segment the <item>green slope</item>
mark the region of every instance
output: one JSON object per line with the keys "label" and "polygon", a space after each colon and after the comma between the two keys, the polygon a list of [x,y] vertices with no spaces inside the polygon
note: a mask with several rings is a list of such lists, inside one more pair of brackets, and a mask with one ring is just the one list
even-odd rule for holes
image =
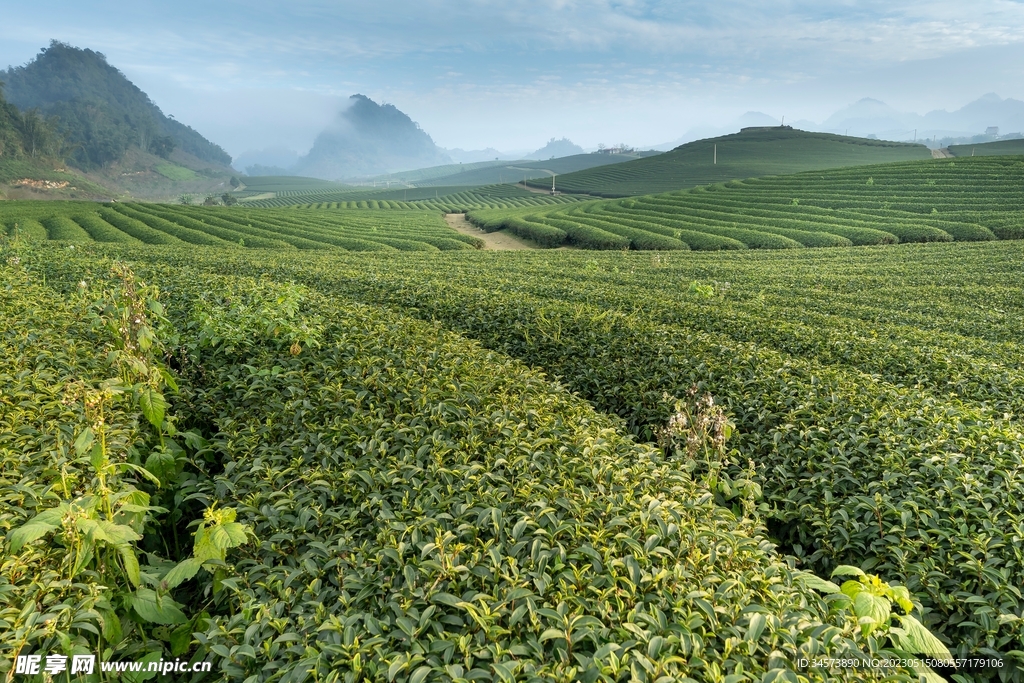
{"label": "green slope", "polygon": [[636,154],[582,154],[548,160],[534,161],[513,161],[481,168],[472,169],[455,174],[425,180],[419,184],[426,186],[440,185],[447,186],[470,186],[520,182],[525,178],[530,179],[548,179],[547,183],[537,180],[536,185],[549,187],[551,174],[559,175],[608,166],[616,166],[632,161],[654,156],[661,156],[656,152],[643,152]]}
{"label": "green slope", "polygon": [[399,183],[414,184],[445,177],[456,175],[464,172],[487,168],[493,166],[502,166],[508,164],[507,160],[494,160],[470,163],[455,163],[379,175],[367,179],[378,184],[387,183]]}
{"label": "green slope", "polygon": [[979,144],[961,145],[951,145],[948,149],[955,157],[986,156],[1019,155],[1024,155],[1024,139],[1013,139]]}
{"label": "green slope", "polygon": [[264,193],[269,192],[308,192],[332,190],[337,191],[355,189],[341,183],[314,178],[298,176],[248,176],[242,178],[246,192]]}
{"label": "green slope", "polygon": [[[685,144],[670,152],[609,167],[590,169],[559,176],[556,181],[557,189],[564,192],[585,193],[609,197],[640,195],[684,189],[707,184],[751,177],[789,174],[819,169],[931,158],[930,151],[923,145],[882,141],[802,131],[789,128],[759,128]],[[529,181],[529,185],[548,188],[550,181]]]}
{"label": "green slope", "polygon": [[472,210],[467,217],[486,231],[505,230],[555,246],[566,243],[582,248],[659,250],[786,249],[892,244],[911,242],[987,241],[1024,238],[1024,164],[1014,157],[992,157],[917,161],[853,167],[736,181],[668,193],[601,201],[590,201],[542,210],[504,208]]}
{"label": "green slope", "polygon": [[257,208],[298,207],[321,209],[426,209],[448,213],[484,208],[507,209],[518,207],[544,207],[548,205],[574,203],[587,198],[575,195],[552,195],[529,191],[514,185],[492,185],[480,187],[453,186],[447,187],[421,187],[373,190],[366,189],[282,191],[271,197],[261,194],[241,200],[240,206]]}

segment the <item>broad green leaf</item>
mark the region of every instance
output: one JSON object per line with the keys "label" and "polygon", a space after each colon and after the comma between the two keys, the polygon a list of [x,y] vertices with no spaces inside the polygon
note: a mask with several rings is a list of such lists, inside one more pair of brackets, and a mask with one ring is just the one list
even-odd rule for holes
{"label": "broad green leaf", "polygon": [[953,658],[947,647],[943,643],[912,615],[897,615],[905,634],[902,647],[912,653],[947,658]]}
{"label": "broad green leaf", "polygon": [[499,678],[503,681],[515,681],[515,677],[513,665],[502,662],[492,663],[492,668]]}
{"label": "broad green leaf", "polygon": [[122,462],[117,465],[122,471],[132,471],[137,473],[154,484],[158,487],[161,485],[161,481],[144,467],[128,462]]}
{"label": "broad green leaf", "polygon": [[430,666],[423,665],[417,668],[409,678],[409,683],[421,683],[425,680],[432,670]]}
{"label": "broad green leaf", "polygon": [[139,404],[144,416],[155,428],[159,429],[163,423],[167,406],[166,400],[162,394],[152,387],[147,385],[139,392]]}
{"label": "broad green leaf", "polygon": [[139,587],[141,582],[139,562],[132,547],[128,546],[123,546],[118,549],[124,565],[125,571],[129,579],[133,586]]}
{"label": "broad green leaf", "polygon": [[823,579],[813,574],[807,572],[803,572],[796,575],[797,580],[812,589],[827,593],[836,593],[840,592],[840,587],[834,583]]}
{"label": "broad green leaf", "polygon": [[854,596],[853,603],[854,613],[861,618],[868,618],[870,625],[866,633],[872,632],[875,628],[888,624],[891,612],[891,606],[888,600],[872,594],[868,591],[863,591]]}
{"label": "broad green leaf", "polygon": [[164,382],[171,391],[173,393],[177,393],[179,389],[178,385],[174,377],[170,372],[165,369],[161,368],[160,370],[160,374]]}
{"label": "broad green leaf", "polygon": [[430,598],[432,602],[438,603],[454,607],[457,606],[460,600],[451,594],[443,592],[434,593]]}
{"label": "broad green leaf", "polygon": [[170,642],[172,655],[176,657],[181,655],[188,651],[192,643],[193,625],[191,621],[178,627],[171,633]]}
{"label": "broad green leaf", "polygon": [[855,576],[859,578],[866,578],[865,572],[857,567],[848,565],[840,565],[835,568],[831,574],[831,578],[835,578],[837,576]]}
{"label": "broad green leaf", "polygon": [[104,520],[98,523],[107,542],[118,546],[138,541],[143,538],[128,525],[118,524]]}
{"label": "broad green leaf", "polygon": [[80,457],[91,450],[94,440],[94,433],[92,429],[87,427],[76,439],[73,447],[75,451],[76,455]]}
{"label": "broad green leaf", "polygon": [[170,570],[163,578],[164,581],[169,589],[173,589],[185,581],[190,579],[196,575],[202,564],[197,558],[189,558],[179,563]]}
{"label": "broad green leaf", "polygon": [[756,613],[751,615],[749,624],[745,636],[745,640],[750,641],[756,641],[762,633],[767,623],[767,619],[765,615],[761,613]]}
{"label": "broad green leaf", "polygon": [[388,681],[393,681],[398,674],[408,666],[408,658],[404,656],[398,656],[390,665],[387,672],[387,677]]}
{"label": "broad green leaf", "polygon": [[890,591],[894,599],[904,612],[908,613],[913,609],[913,605],[909,591],[905,586],[893,586]]}
{"label": "broad green leaf", "polygon": [[95,545],[88,539],[84,539],[79,544],[74,565],[71,574],[72,577],[76,577],[92,560],[94,556]]}
{"label": "broad green leaf", "polygon": [[168,596],[160,596],[150,588],[139,588],[131,599],[131,603],[137,614],[147,622],[166,625],[171,625],[184,623],[188,620],[177,603]]}
{"label": "broad green leaf", "polygon": [[248,539],[248,529],[245,525],[235,522],[229,522],[215,528],[217,535],[215,542],[218,547],[221,547],[221,543],[226,543],[223,548],[234,548],[245,544]]}
{"label": "broad green leaf", "polygon": [[138,660],[143,664],[141,671],[135,672],[127,671],[120,674],[120,680],[126,683],[141,683],[144,681],[149,680],[157,676],[157,671],[148,671],[148,665],[153,662],[157,662],[161,661],[163,657],[163,652],[155,651],[149,653]]}
{"label": "broad green leaf", "polygon": [[540,636],[539,640],[543,642],[547,640],[554,639],[565,638],[565,633],[561,630],[553,628],[549,628],[543,632]]}
{"label": "broad green leaf", "polygon": [[17,553],[25,545],[42,537],[61,526],[63,516],[70,508],[66,503],[61,506],[47,510],[37,515],[21,526],[10,531],[7,536],[10,544],[10,553]]}
{"label": "broad green leaf", "polygon": [[113,610],[107,609],[98,609],[101,619],[101,629],[103,637],[110,644],[115,645],[121,642],[123,636],[122,625],[120,619]]}
{"label": "broad green leaf", "polygon": [[145,469],[162,481],[166,482],[170,475],[174,473],[176,469],[176,460],[172,454],[163,450],[155,450],[147,458],[145,464]]}
{"label": "broad green leaf", "polygon": [[866,590],[865,586],[860,581],[848,580],[842,584],[841,592],[852,599],[854,598],[860,593]]}

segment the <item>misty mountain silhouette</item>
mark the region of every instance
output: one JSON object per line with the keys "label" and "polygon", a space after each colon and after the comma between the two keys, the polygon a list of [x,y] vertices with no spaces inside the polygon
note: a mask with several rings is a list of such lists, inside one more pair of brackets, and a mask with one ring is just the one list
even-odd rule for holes
{"label": "misty mountain silhouette", "polygon": [[431,137],[405,114],[391,104],[378,104],[364,95],[356,94],[349,98],[349,106],[340,112],[332,125],[318,135],[309,153],[300,159],[292,169],[295,174],[333,180],[375,175],[451,163],[450,157],[434,143]]}
{"label": "misty mountain silhouette", "polygon": [[900,111],[878,100],[865,98],[835,113],[821,125],[821,129],[829,132],[842,133],[848,129],[850,134],[862,136],[873,133],[882,137],[906,137],[910,130],[917,129],[919,137],[926,137],[933,134],[979,135],[990,127],[998,127],[1001,133],[1024,132],[1024,102],[1008,98],[1004,99],[994,93],[989,93],[952,112],[944,110],[934,110],[923,115]]}
{"label": "misty mountain silhouette", "polygon": [[526,156],[527,159],[547,160],[547,159],[564,157],[584,153],[583,148],[573,143],[567,138],[564,137],[558,140],[552,137],[545,146]]}

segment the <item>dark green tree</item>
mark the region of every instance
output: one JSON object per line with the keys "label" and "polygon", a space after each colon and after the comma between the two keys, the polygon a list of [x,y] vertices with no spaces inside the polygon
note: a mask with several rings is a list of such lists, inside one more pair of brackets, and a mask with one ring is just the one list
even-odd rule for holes
{"label": "dark green tree", "polygon": [[168,159],[176,146],[174,138],[170,136],[159,136],[152,140],[149,146],[149,150],[153,153],[165,159]]}

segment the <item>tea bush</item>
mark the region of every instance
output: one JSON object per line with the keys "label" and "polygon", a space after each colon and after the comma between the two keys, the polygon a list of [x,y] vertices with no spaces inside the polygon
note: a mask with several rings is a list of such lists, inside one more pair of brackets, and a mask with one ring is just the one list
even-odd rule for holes
{"label": "tea bush", "polygon": [[[130,604],[117,638],[105,603],[60,603],[64,620],[31,631],[47,614],[30,619],[7,654],[96,648],[82,620],[96,620],[111,654],[155,657],[168,651],[215,660],[222,679],[299,680],[311,675],[329,680],[702,680],[727,677],[793,679],[799,657],[884,654],[896,631],[865,634],[851,603],[840,600],[834,585],[793,569],[761,534],[756,518],[718,507],[703,483],[657,449],[636,444],[610,419],[526,366],[428,324],[377,308],[331,299],[298,285],[197,271],[184,264],[199,252],[190,247],[177,264],[136,262],[125,291],[131,316],[135,276],[160,284],[169,322],[158,329],[179,393],[168,402],[116,403],[106,413],[107,447],[125,453],[126,473],[155,478],[181,492],[179,515],[207,508],[190,544],[182,542],[171,559],[147,554],[139,580],[158,582]],[[34,579],[67,560],[63,547],[48,537],[17,531],[33,519],[24,502],[49,510],[88,480],[68,462],[46,460],[80,448],[79,426],[96,418],[57,398],[63,387],[54,377],[72,375],[87,383],[110,373],[101,328],[82,324],[77,278],[89,277],[85,291],[119,282],[97,247],[21,253],[16,264],[3,267],[5,322],[40,317],[53,325],[5,327],[4,368],[23,367],[16,401],[3,402],[3,419],[37,427],[10,431],[3,477],[18,476],[10,498],[26,511],[2,518],[8,533],[2,595],[5,623],[18,623],[26,590],[57,590]],[[806,680],[914,680],[906,671],[802,670]],[[188,449],[133,465],[155,442],[190,433]],[[55,343],[51,354],[38,353],[42,339]],[[215,535],[229,540],[217,550],[209,545]],[[18,361],[31,348],[35,365]],[[104,311],[121,311],[115,298]]]}

